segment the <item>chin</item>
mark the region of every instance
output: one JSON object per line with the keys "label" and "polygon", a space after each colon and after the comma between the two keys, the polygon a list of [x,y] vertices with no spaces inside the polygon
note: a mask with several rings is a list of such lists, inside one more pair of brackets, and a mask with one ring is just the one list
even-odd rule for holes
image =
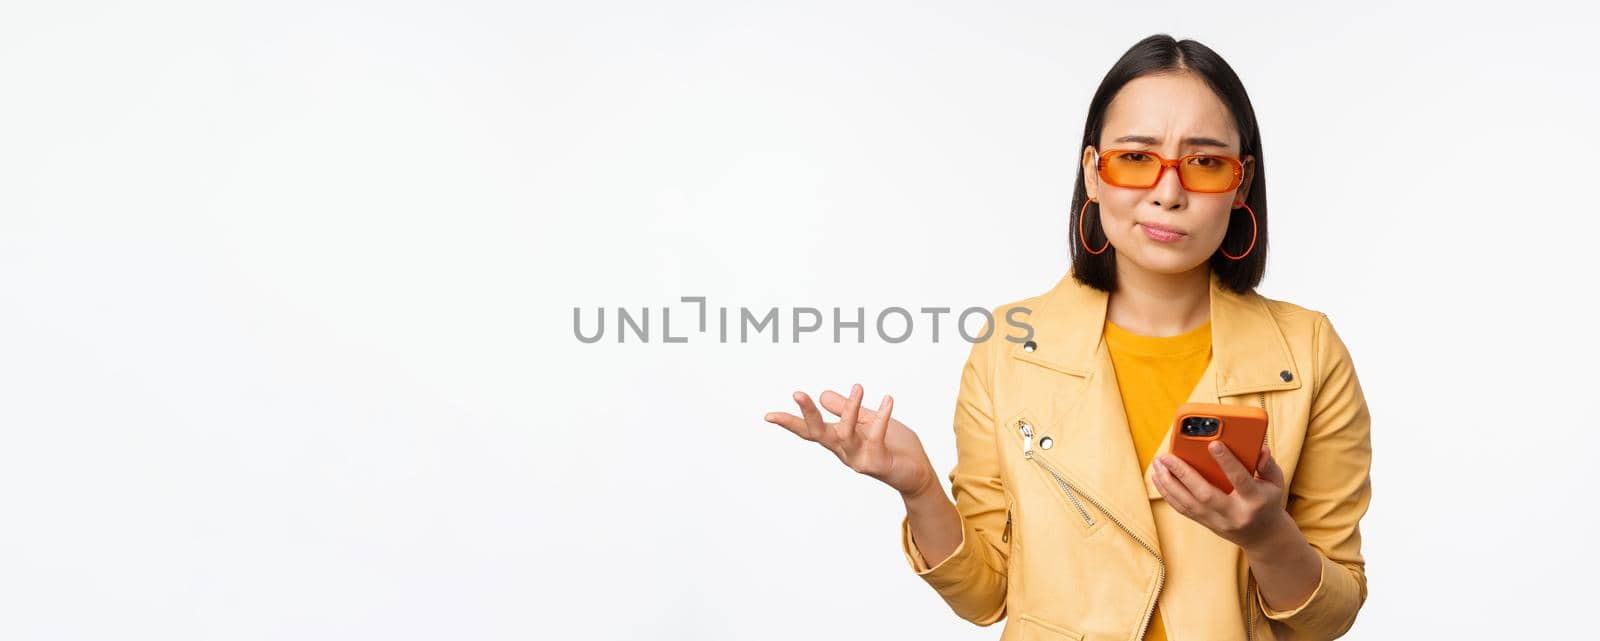
{"label": "chin", "polygon": [[1208,257],[1197,257],[1187,256],[1168,251],[1159,251],[1155,252],[1144,252],[1138,256],[1129,256],[1135,264],[1144,270],[1156,273],[1174,275],[1187,273],[1206,264]]}

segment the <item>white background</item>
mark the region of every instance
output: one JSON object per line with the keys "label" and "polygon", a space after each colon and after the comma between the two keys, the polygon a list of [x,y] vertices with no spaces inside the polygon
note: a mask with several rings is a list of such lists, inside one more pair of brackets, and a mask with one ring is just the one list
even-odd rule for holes
{"label": "white background", "polygon": [[[950,420],[966,343],[920,326],[910,341],[725,343],[694,331],[683,296],[707,296],[712,307],[990,307],[1045,291],[1066,271],[1068,211],[1086,106],[1102,75],[1127,47],[1152,32],[1195,38],[1219,51],[1245,80],[1261,122],[1272,210],[1271,263],[1261,293],[1328,313],[1352,352],[1374,416],[1374,502],[1363,524],[1371,595],[1348,639],[1542,637],[1591,623],[1595,419],[1596,99],[1592,16],[1541,3],[1293,8],[1195,3],[567,3],[461,2],[7,3],[0,11],[0,637],[8,639],[995,639],[1000,631],[960,621],[906,565],[898,546],[899,497],[760,417],[793,407],[788,394],[863,383],[871,400],[893,392],[899,417],[920,432],[942,477],[955,462]],[[653,307],[652,342],[582,344],[573,336],[572,309]],[[659,307],[672,306],[678,344],[660,343]]]}

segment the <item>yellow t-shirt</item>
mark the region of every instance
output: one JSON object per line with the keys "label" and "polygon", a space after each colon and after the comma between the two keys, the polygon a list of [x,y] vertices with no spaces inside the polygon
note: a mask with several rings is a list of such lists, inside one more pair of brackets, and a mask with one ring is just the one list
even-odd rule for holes
{"label": "yellow t-shirt", "polygon": [[[1194,329],[1179,335],[1158,337],[1135,334],[1107,320],[1104,329],[1104,335],[1111,357],[1141,472],[1149,466],[1170,426],[1178,406],[1188,399],[1207,366],[1211,356],[1211,324],[1209,320]],[[1145,641],[1167,641],[1161,616],[1158,610],[1153,615],[1145,637]]]}

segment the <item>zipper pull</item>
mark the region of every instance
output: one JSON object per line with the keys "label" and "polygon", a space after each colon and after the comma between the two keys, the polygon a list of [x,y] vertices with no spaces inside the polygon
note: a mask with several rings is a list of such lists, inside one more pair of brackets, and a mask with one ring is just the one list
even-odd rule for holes
{"label": "zipper pull", "polygon": [[1012,514],[1009,509],[1007,512],[1007,517],[1002,537],[1002,542],[1008,542],[1012,529]]}
{"label": "zipper pull", "polygon": [[1018,421],[1019,430],[1024,438],[1023,450],[1023,454],[1025,458],[1031,459],[1033,454],[1033,431],[1030,424],[1025,421]]}

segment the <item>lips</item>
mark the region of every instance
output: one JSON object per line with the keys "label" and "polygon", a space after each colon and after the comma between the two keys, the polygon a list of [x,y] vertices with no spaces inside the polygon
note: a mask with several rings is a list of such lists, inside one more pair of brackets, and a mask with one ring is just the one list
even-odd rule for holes
{"label": "lips", "polygon": [[1156,232],[1177,233],[1182,233],[1183,236],[1190,232],[1185,232],[1177,227],[1166,227],[1166,225],[1159,225],[1154,222],[1141,222],[1141,224],[1150,229],[1158,230]]}
{"label": "lips", "polygon": [[1176,228],[1147,222],[1138,223],[1146,235],[1152,239],[1161,242],[1174,242],[1182,239],[1186,237],[1187,233]]}

